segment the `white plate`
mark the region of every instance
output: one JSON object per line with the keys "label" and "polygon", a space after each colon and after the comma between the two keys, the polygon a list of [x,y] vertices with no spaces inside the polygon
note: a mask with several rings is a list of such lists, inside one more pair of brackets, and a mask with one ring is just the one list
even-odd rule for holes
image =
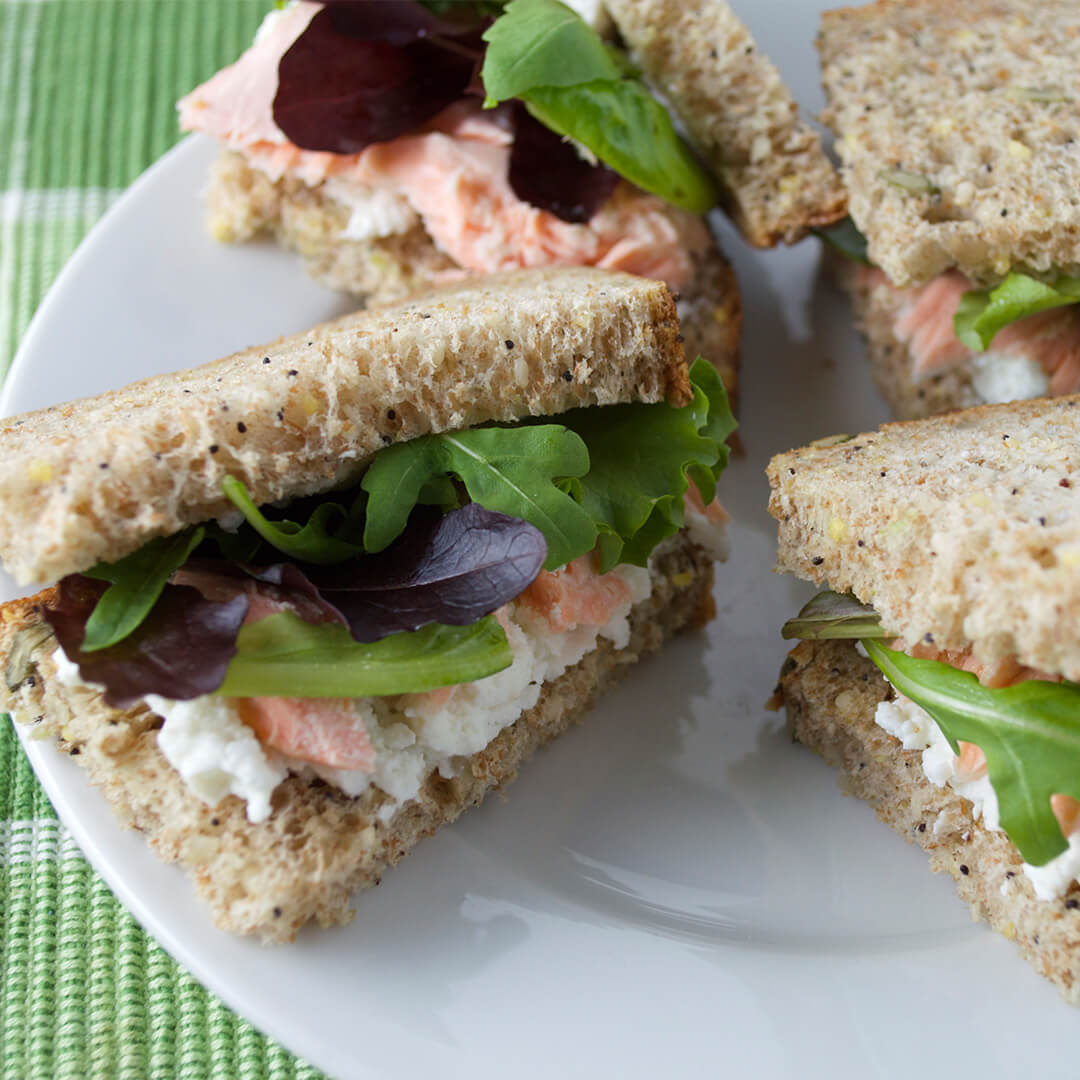
{"label": "white plate", "polygon": [[[638,669],[577,729],[529,764],[504,803],[497,798],[429,841],[358,902],[359,916],[346,930],[305,932],[293,947],[266,948],[216,932],[181,873],[156,861],[138,835],[122,831],[80,770],[49,747],[30,742],[28,752],[57,809],[91,860],[143,925],[197,976],[253,1023],[335,1077],[525,1077],[602,1076],[907,1077],[910,1073],[1007,1076],[1021,1059],[1032,1076],[1061,1076],[1080,1057],[1080,1020],[1004,941],[972,923],[948,880],[931,875],[924,856],[879,824],[865,805],[841,797],[834,774],[809,752],[788,742],[780,718],[763,710],[785,652],[777,631],[808,591],[771,573],[775,536],[762,469],[771,454],[833,431],[859,431],[885,418],[864,374],[846,306],[819,277],[815,242],[775,253],[752,253],[724,229],[745,296],[743,431],[748,452],[724,477],[724,501],[735,515],[733,558],[717,575],[718,618],[704,635],[684,638]],[[294,258],[271,247],[220,247],[206,237],[199,198],[212,147],[193,139],[149,171],[103,221],[63,272],[27,335],[0,404],[9,414],[198,363],[332,316],[348,305],[307,280]],[[812,48],[818,5],[759,0],[745,15],[805,104],[820,106]]]}

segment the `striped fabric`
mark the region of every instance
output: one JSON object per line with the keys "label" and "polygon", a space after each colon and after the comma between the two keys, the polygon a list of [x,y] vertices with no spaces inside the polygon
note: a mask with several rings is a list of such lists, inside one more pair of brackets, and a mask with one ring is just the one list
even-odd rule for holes
{"label": "striped fabric", "polygon": [[[54,277],[90,227],[133,180],[177,140],[174,100],[241,52],[273,0],[0,0],[0,378],[7,372],[20,337]],[[144,934],[82,857],[37,783],[8,721],[0,722],[0,1076],[5,1080],[288,1080],[321,1075],[232,1013]]]}

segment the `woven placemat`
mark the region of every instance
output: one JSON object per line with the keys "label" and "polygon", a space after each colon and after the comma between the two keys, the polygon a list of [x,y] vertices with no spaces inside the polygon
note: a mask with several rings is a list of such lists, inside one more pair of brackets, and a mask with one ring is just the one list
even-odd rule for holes
{"label": "woven placemat", "polygon": [[[244,49],[273,0],[0,0],[0,377],[6,374],[19,339],[53,279],[89,228],[134,179],[177,140],[174,101]],[[0,724],[0,1062],[4,1080],[158,1080],[314,1080],[321,1075],[228,1010],[143,932],[86,862],[49,805],[6,718]]]}

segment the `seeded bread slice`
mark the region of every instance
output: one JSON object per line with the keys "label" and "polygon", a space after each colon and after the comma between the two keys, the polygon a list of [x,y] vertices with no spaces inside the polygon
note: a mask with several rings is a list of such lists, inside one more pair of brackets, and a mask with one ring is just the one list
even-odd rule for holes
{"label": "seeded bread slice", "polygon": [[[1042,273],[1055,268],[1075,274],[1080,267],[1080,196],[1075,179],[1080,170],[1080,7],[1072,0],[879,0],[872,4],[826,12],[818,40],[827,105],[823,118],[835,133],[853,220],[868,238],[870,258],[898,285],[921,284],[954,265],[976,282],[999,280],[1012,266]],[[898,184],[887,179],[898,168],[909,176]]]}
{"label": "seeded bread slice", "polygon": [[751,35],[724,0],[700,0],[694,4],[678,0],[604,0],[630,55],[675,109],[697,148],[719,177],[724,188],[725,208],[749,241],[757,247],[772,247],[781,241],[794,243],[814,227],[835,221],[846,213],[846,194],[835,169],[823,151],[818,133],[800,119],[797,105],[773,64],[758,49]]}
{"label": "seeded bread slice", "polygon": [[274,793],[272,817],[258,825],[248,822],[242,800],[231,795],[213,809],[194,796],[157,748],[158,718],[143,707],[122,711],[109,708],[94,689],[66,687],[55,680],[51,654],[57,645],[51,637],[32,650],[29,661],[12,672],[10,656],[17,634],[41,623],[40,607],[49,603],[54,590],[0,607],[0,652],[15,688],[3,703],[19,721],[33,723],[85,768],[124,824],[144,832],[162,860],[179,863],[193,878],[200,897],[210,905],[215,922],[224,930],[261,936],[268,942],[289,942],[308,920],[328,925],[350,921],[352,892],[373,885],[419,841],[515,777],[519,766],[537,749],[578,721],[596,697],[629,670],[629,665],[684,627],[702,624],[712,616],[712,561],[683,534],[671,541],[655,561],[653,594],[631,610],[631,642],[621,651],[605,639],[579,663],[545,687],[537,704],[479,753],[466,760],[458,776],[448,780],[433,771],[415,801],[403,804],[387,822],[377,815],[386,798],[374,787],[355,799],[319,781],[290,776]]}
{"label": "seeded bread slice", "polygon": [[[350,212],[321,186],[313,188],[289,177],[274,181],[249,165],[238,152],[222,151],[211,170],[207,199],[211,232],[223,242],[244,242],[268,234],[283,246],[301,253],[308,274],[329,287],[352,294],[371,305],[392,303],[413,292],[465,273],[452,259],[439,250],[421,224],[404,234],[361,240],[344,237]],[[693,281],[680,292],[679,315],[689,360],[701,354],[717,368],[732,399],[736,393],[741,312],[738,289],[733,270],[714,242],[695,261]]]}
{"label": "seeded bread slice", "polygon": [[1003,832],[988,830],[973,819],[971,803],[946,787],[939,788],[924,778],[919,751],[905,751],[898,740],[873,723],[876,706],[895,693],[872,662],[858,655],[852,642],[801,642],[791,653],[782,670],[779,690],[793,737],[822,755],[827,763],[843,771],[843,789],[871,804],[882,821],[930,854],[933,871],[951,874],[972,915],[1017,944],[1031,966],[1055,983],[1068,1003],[1080,1006],[1080,885],[1074,883],[1064,898],[1040,902],[1022,870],[1022,858]]}
{"label": "seeded bread slice", "polygon": [[773,458],[767,471],[772,488],[769,511],[780,522],[777,568],[841,591],[850,590],[877,609],[887,630],[914,644],[928,632],[942,649],[973,646],[977,655],[990,661],[1014,654],[1025,664],[1080,680],[1080,395],[976,408],[913,422],[886,425],[868,434],[827,439]]}
{"label": "seeded bread slice", "polygon": [[129,553],[149,540],[231,511],[221,487],[226,474],[242,480],[258,504],[327,490],[355,477],[378,448],[423,434],[631,400],[688,402],[689,383],[674,299],[663,284],[623,274],[571,267],[477,278],[392,306],[358,313],[264,347],[256,347],[193,370],[147,379],[116,392],[0,421],[0,558],[18,582],[44,582]]}

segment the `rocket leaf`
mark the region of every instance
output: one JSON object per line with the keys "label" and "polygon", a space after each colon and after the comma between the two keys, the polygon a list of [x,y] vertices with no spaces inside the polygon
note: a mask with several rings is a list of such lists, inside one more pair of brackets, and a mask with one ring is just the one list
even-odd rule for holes
{"label": "rocket leaf", "polygon": [[825,591],[818,594],[805,605],[796,617],[788,620],[781,629],[783,639],[800,639],[807,640],[879,638],[887,636],[880,624],[880,616],[872,607],[862,604],[854,595]]}

